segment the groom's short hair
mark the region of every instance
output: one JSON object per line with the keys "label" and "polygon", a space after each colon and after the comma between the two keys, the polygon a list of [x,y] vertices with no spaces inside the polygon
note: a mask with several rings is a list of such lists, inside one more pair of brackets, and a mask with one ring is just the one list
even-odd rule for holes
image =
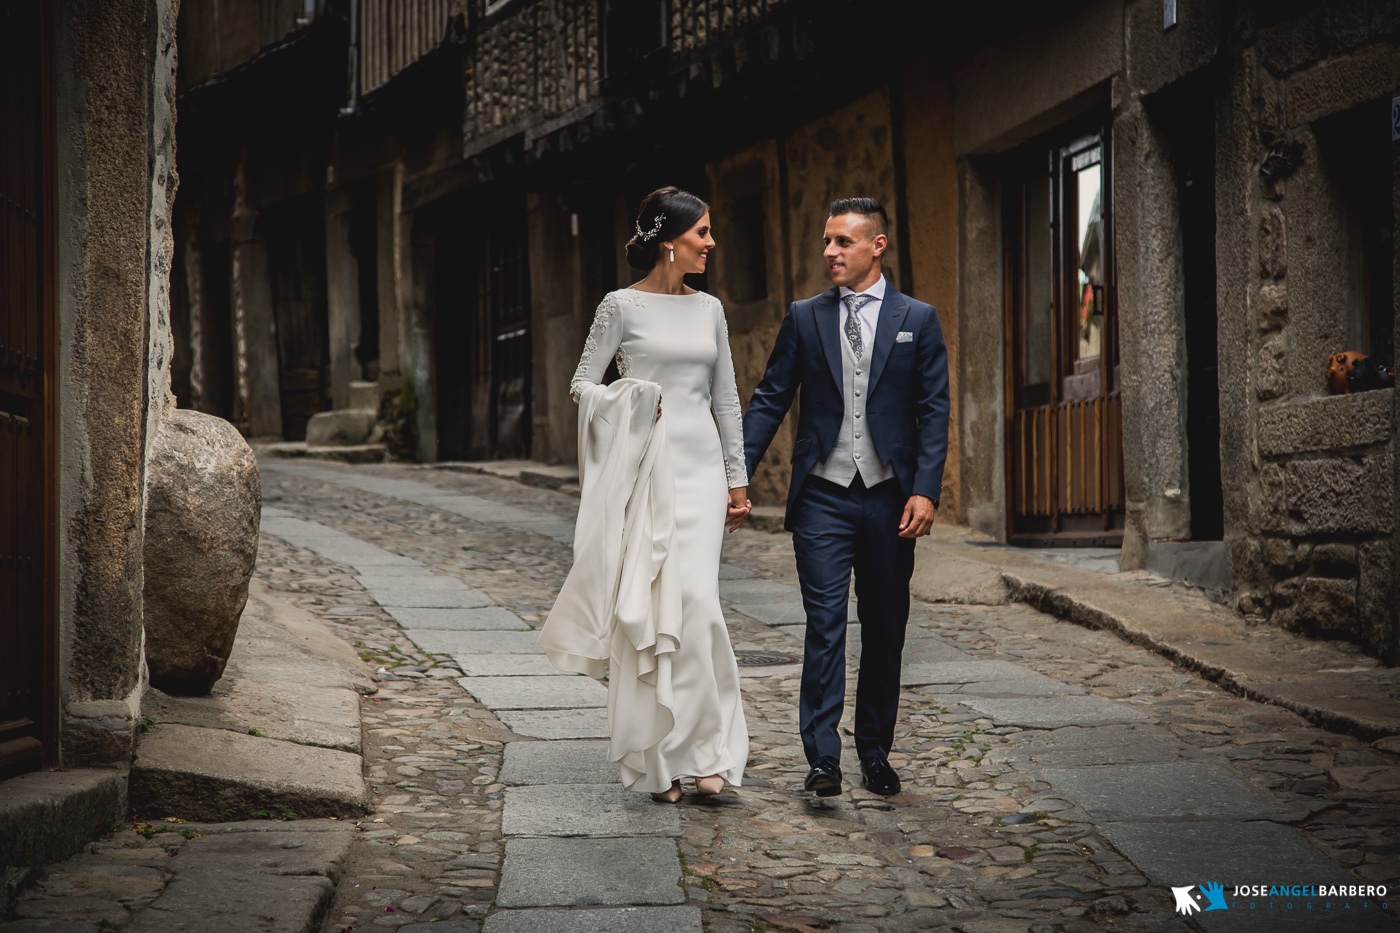
{"label": "groom's short hair", "polygon": [[882,205],[875,198],[861,197],[837,199],[833,202],[829,216],[834,217],[850,213],[858,214],[875,225],[874,235],[887,235],[888,227],[888,216]]}

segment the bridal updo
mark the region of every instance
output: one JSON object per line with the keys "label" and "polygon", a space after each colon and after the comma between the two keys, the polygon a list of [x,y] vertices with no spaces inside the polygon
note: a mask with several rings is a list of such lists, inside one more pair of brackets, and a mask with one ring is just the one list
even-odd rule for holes
{"label": "bridal updo", "polygon": [[709,205],[694,195],[673,186],[658,189],[645,197],[640,205],[633,235],[626,244],[627,261],[630,267],[644,273],[652,270],[660,257],[662,242],[683,234],[697,223],[709,209]]}

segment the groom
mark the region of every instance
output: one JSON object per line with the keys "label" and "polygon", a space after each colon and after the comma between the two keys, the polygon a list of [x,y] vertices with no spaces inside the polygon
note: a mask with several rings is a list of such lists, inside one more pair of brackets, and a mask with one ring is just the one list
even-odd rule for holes
{"label": "groom", "polygon": [[880,795],[898,794],[901,780],[888,763],[899,701],[901,658],[909,609],[915,539],[928,533],[941,496],[949,416],[946,349],[935,308],[899,293],[882,275],[881,261],[888,246],[886,211],[874,198],[837,199],[826,222],[824,255],[833,287],[818,296],[794,303],[783,321],[763,378],[743,418],[748,475],[753,476],[799,390],[801,397],[785,523],[793,538],[807,621],[800,703],[800,732],[810,768],[804,788],[824,797],[841,793],[839,724],[845,700],[845,649],[849,586],[853,569],[862,642],[855,712],[855,742],[865,788]]}

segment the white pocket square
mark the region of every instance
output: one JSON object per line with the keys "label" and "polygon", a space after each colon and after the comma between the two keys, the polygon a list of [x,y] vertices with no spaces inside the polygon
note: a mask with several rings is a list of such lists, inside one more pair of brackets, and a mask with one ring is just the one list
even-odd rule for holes
{"label": "white pocket square", "polygon": [[896,343],[905,343],[912,342],[914,336],[912,332],[898,332],[896,336]]}

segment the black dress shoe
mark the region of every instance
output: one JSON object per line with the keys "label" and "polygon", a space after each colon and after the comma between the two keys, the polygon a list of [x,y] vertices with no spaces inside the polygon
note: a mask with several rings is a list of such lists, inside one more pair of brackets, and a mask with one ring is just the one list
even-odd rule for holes
{"label": "black dress shoe", "polygon": [[901,792],[901,780],[885,758],[861,759],[862,783],[866,789],[873,793],[884,796],[892,796]]}
{"label": "black dress shoe", "polygon": [[804,786],[805,790],[814,792],[819,797],[826,797],[835,796],[841,793],[841,775],[837,759],[825,757],[819,759],[814,763],[805,780]]}

